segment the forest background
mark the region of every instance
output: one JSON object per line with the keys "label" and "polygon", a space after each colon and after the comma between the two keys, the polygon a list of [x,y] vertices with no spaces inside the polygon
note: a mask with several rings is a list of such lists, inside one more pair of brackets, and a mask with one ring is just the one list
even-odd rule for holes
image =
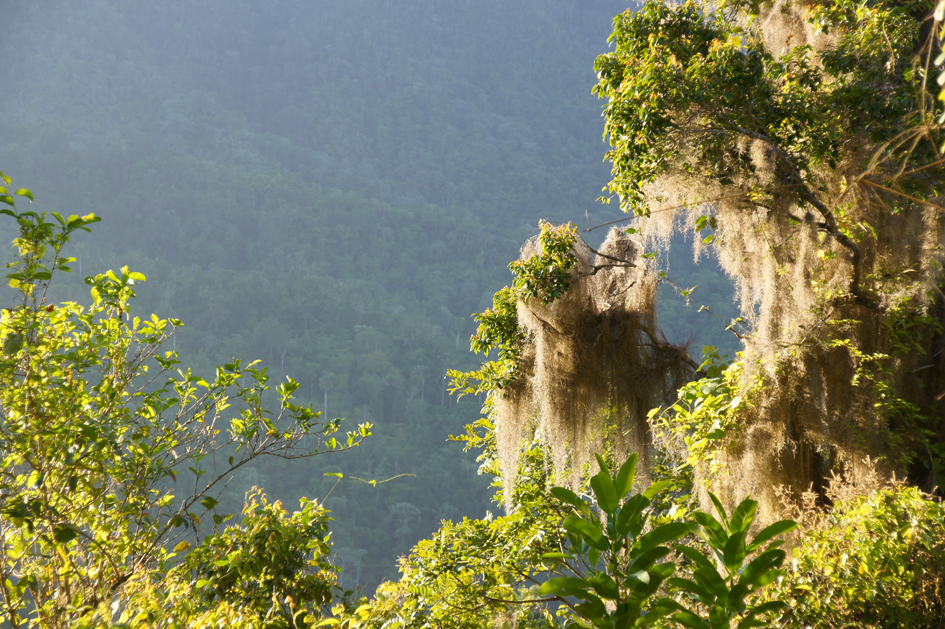
{"label": "forest background", "polygon": [[[184,362],[203,374],[234,356],[262,360],[275,382],[288,373],[302,383],[296,397],[333,417],[374,423],[374,435],[355,452],[292,462],[272,459],[241,470],[224,495],[227,511],[238,512],[245,491],[258,484],[274,499],[325,498],[340,472],[346,476],[325,504],[333,513],[334,554],[344,588],[372,587],[396,576],[395,559],[447,520],[481,516],[492,506],[487,478],[478,475],[475,454],[446,439],[478,416],[481,399],[449,397],[445,371],[477,366],[467,341],[476,326],[467,314],[484,310],[509,278],[505,264],[537,229],[538,219],[594,225],[623,217],[618,208],[594,202],[608,179],[593,64],[624,4],[607,0],[527,0],[511,3],[312,1],[138,2],[7,0],[3,18],[7,34],[0,58],[0,161],[16,182],[37,192],[33,210],[103,217],[100,224],[68,245],[75,273],[60,279],[56,299],[88,300],[82,277],[125,265],[149,277],[138,293],[138,310],[185,321],[172,343]],[[698,285],[691,305],[665,285],[658,319],[672,342],[690,342],[695,355],[708,343],[733,356],[736,338],[723,329],[732,315],[731,287],[710,261],[696,268],[684,247],[676,247],[669,274],[683,289]],[[378,487],[350,477],[379,480],[411,473]],[[721,319],[698,311],[704,303]]]}

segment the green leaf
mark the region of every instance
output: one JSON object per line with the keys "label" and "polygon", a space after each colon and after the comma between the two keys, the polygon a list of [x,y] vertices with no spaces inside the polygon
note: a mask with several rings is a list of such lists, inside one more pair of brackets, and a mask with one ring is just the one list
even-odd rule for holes
{"label": "green leaf", "polygon": [[757,587],[768,584],[778,576],[777,568],[781,566],[786,556],[786,551],[779,549],[772,549],[763,553],[751,561],[741,573],[739,581],[753,585]]}
{"label": "green leaf", "polygon": [[619,505],[619,498],[608,469],[604,465],[601,459],[601,471],[590,479],[590,484],[595,494],[598,504],[603,511],[609,514],[615,513]]}
{"label": "green leaf", "polygon": [[79,534],[79,528],[70,523],[64,523],[54,526],[53,533],[54,541],[58,544],[65,544],[77,537]]}
{"label": "green leaf", "polygon": [[[617,600],[619,597],[619,588],[615,580],[604,572],[599,572],[586,580],[604,599]],[[649,583],[649,577],[645,572],[642,574],[646,575],[646,583]],[[629,578],[633,578],[633,575],[629,575]]]}
{"label": "green leaf", "polygon": [[720,517],[726,533],[730,533],[731,530],[727,516],[724,508],[717,496],[713,493],[709,492],[710,499],[711,499]]}
{"label": "green leaf", "polygon": [[692,524],[680,522],[673,522],[661,526],[642,536],[635,546],[643,552],[653,549],[667,542],[676,540],[691,532],[693,528]]}
{"label": "green leaf", "polygon": [[738,572],[746,555],[745,537],[746,531],[739,531],[731,536],[726,544],[723,554],[725,565],[730,574],[734,574]]}
{"label": "green leaf", "polygon": [[689,580],[681,578],[671,578],[667,580],[667,584],[676,589],[691,593],[697,597],[702,603],[707,605],[712,604],[715,600],[715,596],[706,588],[699,584]]}
{"label": "green leaf", "polygon": [[585,595],[585,602],[579,604],[575,606],[575,610],[584,617],[590,620],[598,622],[603,621],[605,624],[609,614],[604,603],[600,599],[589,593]]}
{"label": "green leaf", "polygon": [[703,537],[714,549],[721,553],[723,552],[725,547],[728,542],[728,535],[722,525],[710,515],[703,512],[697,512],[692,515],[697,523],[702,527]]}
{"label": "green leaf", "polygon": [[591,510],[588,504],[576,494],[572,491],[563,487],[551,487],[550,492],[554,497],[575,507],[584,514],[589,517],[591,516]]}
{"label": "green leaf", "polygon": [[15,194],[19,196],[23,196],[29,198],[32,203],[34,199],[33,193],[29,190],[24,188],[16,190]]}
{"label": "green leaf", "polygon": [[588,582],[583,579],[572,577],[560,577],[551,579],[540,586],[539,591],[539,595],[545,595],[563,593],[569,593],[565,595],[571,595],[570,592],[579,591],[585,591],[591,588]]}
{"label": "green leaf", "polygon": [[638,554],[631,562],[627,568],[628,571],[633,571],[648,570],[660,559],[668,555],[671,549],[664,547],[657,547]]}
{"label": "green leaf", "polygon": [[562,524],[563,528],[570,533],[578,535],[586,541],[590,545],[602,551],[609,551],[609,544],[603,533],[602,529],[595,523],[576,516],[568,516]]}
{"label": "green leaf", "polygon": [[207,496],[200,501],[200,503],[205,509],[210,510],[219,504],[217,500],[211,497]]}
{"label": "green leaf", "polygon": [[739,531],[747,531],[750,527],[754,519],[758,504],[755,500],[745,499],[738,506],[732,514],[729,526],[729,534]]}
{"label": "green leaf", "polygon": [[636,572],[627,574],[626,577],[627,579],[646,585],[650,584],[651,581],[649,572],[645,570],[641,570]]}
{"label": "green leaf", "polygon": [[675,612],[688,612],[685,608],[677,602],[669,598],[662,598],[651,604],[647,611],[639,620],[636,626],[641,627],[650,627],[658,620]]}
{"label": "green leaf", "polygon": [[700,552],[688,546],[674,546],[675,550],[689,559],[697,566],[703,568],[711,568],[713,567],[709,560]]}
{"label": "green leaf", "polygon": [[654,483],[646,490],[642,494],[647,500],[651,500],[653,497],[672,485],[674,481],[668,480],[662,480]]}
{"label": "green leaf", "polygon": [[635,475],[635,471],[638,459],[638,453],[632,453],[621,466],[618,472],[615,483],[615,489],[619,499],[622,499],[632,492]]}
{"label": "green leaf", "polygon": [[617,517],[617,532],[621,537],[629,533],[635,538],[642,529],[644,524],[643,511],[651,502],[640,494],[636,494],[626,501]]}
{"label": "green leaf", "polygon": [[713,629],[698,616],[690,612],[689,611],[676,613],[671,618],[688,629]]}
{"label": "green leaf", "polygon": [[784,609],[788,606],[783,601],[771,601],[753,607],[737,626],[740,629],[746,629],[757,626],[767,626],[767,623],[757,620],[756,617],[767,613],[774,612]]}
{"label": "green leaf", "polygon": [[701,567],[693,572],[693,578],[695,582],[710,592],[716,600],[723,600],[727,599],[729,591],[725,581],[714,567]]}
{"label": "green leaf", "polygon": [[547,553],[543,553],[540,558],[555,559],[569,559],[573,557],[571,554],[558,552],[551,552]]}
{"label": "green leaf", "polygon": [[747,552],[752,552],[761,547],[763,544],[777,536],[793,531],[797,528],[797,523],[791,520],[781,520],[770,525],[761,530],[747,548]]}

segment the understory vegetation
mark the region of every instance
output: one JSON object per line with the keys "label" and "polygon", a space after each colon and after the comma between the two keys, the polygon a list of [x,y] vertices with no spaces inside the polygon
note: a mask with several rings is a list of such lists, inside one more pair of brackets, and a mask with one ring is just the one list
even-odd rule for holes
{"label": "understory vegetation", "polygon": [[[53,298],[81,262],[68,252],[101,218],[30,210],[35,195],[0,173],[0,214],[16,231],[5,280],[12,292],[0,319],[0,614],[8,627],[218,627],[384,629],[556,628],[945,627],[945,510],[939,485],[945,474],[945,141],[943,14],[930,0],[685,2],[674,6],[651,0],[614,18],[610,49],[595,61],[612,171],[603,199],[628,213],[598,244],[573,224],[543,221],[509,266],[513,279],[475,319],[470,349],[486,357],[482,365],[448,370],[449,385],[433,390],[428,348],[443,363],[452,356],[420,333],[396,342],[418,360],[410,400],[394,392],[408,377],[384,355],[389,339],[370,326],[353,326],[360,357],[332,353],[352,381],[355,361],[366,366],[358,385],[375,393],[356,428],[328,416],[326,407],[341,378],[327,368],[307,382],[271,377],[269,367],[232,358],[204,377],[175,351],[184,321],[140,312],[135,300],[148,278],[133,266],[84,277],[82,303]],[[478,455],[479,473],[492,479],[494,510],[483,517],[442,517],[438,530],[399,556],[400,579],[384,581],[371,596],[359,590],[361,560],[340,560],[332,532],[378,513],[378,488],[400,477],[421,444],[405,436],[390,465],[368,461],[366,479],[336,468],[320,468],[297,507],[269,497],[259,482],[264,461],[356,456],[370,447],[374,423],[412,409],[428,420],[427,394],[447,409],[447,393],[479,402],[483,413],[452,439]],[[671,341],[660,327],[661,294],[692,295],[665,260],[680,234],[692,241],[694,259],[715,259],[734,284],[737,315],[726,326],[738,353]],[[261,324],[258,344],[281,369],[303,343],[327,345],[321,317],[343,318],[342,299],[381,300],[381,292],[341,284],[324,310],[300,312],[301,342]],[[386,539],[402,547],[420,509],[406,500],[389,506]],[[487,239],[488,229],[470,214],[437,249],[441,256]],[[316,206],[363,208],[362,199],[303,185],[294,191]],[[376,493],[346,495],[335,514],[328,499],[341,482],[353,480]],[[380,203],[385,221],[430,220],[430,208],[405,211]],[[458,345],[464,324],[436,299],[449,344]],[[337,259],[383,275],[384,251]],[[210,298],[218,327],[225,330],[230,308]],[[204,162],[197,172],[217,173],[225,189],[230,175]],[[265,229],[298,237],[292,221]],[[280,267],[293,274],[307,262],[302,255]]]}

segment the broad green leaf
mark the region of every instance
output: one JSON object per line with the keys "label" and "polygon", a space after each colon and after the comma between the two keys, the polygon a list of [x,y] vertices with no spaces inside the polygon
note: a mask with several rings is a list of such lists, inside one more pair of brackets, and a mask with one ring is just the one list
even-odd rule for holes
{"label": "broad green leaf", "polygon": [[758,586],[764,584],[765,576],[768,572],[780,567],[786,556],[785,551],[778,549],[773,549],[763,553],[754,559],[745,567],[740,576],[739,581]]}
{"label": "broad green leaf", "polygon": [[747,552],[752,552],[761,547],[766,542],[777,536],[793,531],[797,528],[797,523],[791,520],[783,520],[774,523],[762,529],[747,548]]}
{"label": "broad green leaf", "polygon": [[740,629],[747,629],[751,627],[762,626],[768,626],[768,623],[756,619],[757,617],[767,613],[775,612],[786,608],[787,606],[783,601],[771,601],[753,607],[737,626]]}
{"label": "broad green leaf", "polygon": [[662,480],[654,483],[646,490],[642,494],[647,500],[651,500],[656,495],[672,485],[674,481],[666,480]]}
{"label": "broad green leaf", "polygon": [[653,566],[648,570],[651,576],[651,580],[657,581],[661,582],[672,575],[676,571],[677,565],[671,561],[660,563]]}
{"label": "broad green leaf", "polygon": [[676,540],[691,532],[693,528],[692,524],[680,522],[673,522],[659,527],[642,536],[635,546],[642,552],[645,552],[655,548],[667,542]]}
{"label": "broad green leaf", "polygon": [[589,517],[591,516],[591,510],[588,504],[576,494],[572,491],[563,487],[551,487],[550,492],[554,497],[575,507],[585,515]]}
{"label": "broad green leaf", "polygon": [[690,580],[681,578],[671,578],[667,580],[667,584],[674,588],[692,593],[702,602],[708,605],[715,601],[716,596],[706,588],[699,584]]}
{"label": "broad green leaf", "polygon": [[651,604],[648,610],[640,619],[636,626],[645,627],[651,626],[654,622],[675,612],[688,612],[684,607],[674,600],[667,597],[664,597]]}
{"label": "broad green leaf", "polygon": [[688,546],[674,546],[674,549],[688,558],[698,567],[713,568],[711,562],[700,552]]}
{"label": "broad green leaf", "polygon": [[637,493],[627,500],[621,509],[617,517],[616,527],[619,536],[624,536],[629,533],[634,537],[638,536],[643,527],[645,519],[642,511],[651,503],[648,499]]}
{"label": "broad green leaf", "polygon": [[730,533],[731,529],[725,510],[721,502],[715,494],[709,491],[710,500],[711,499],[720,517],[726,533]]}
{"label": "broad green leaf", "polygon": [[636,572],[627,574],[627,579],[643,584],[647,585],[651,583],[650,573],[646,570],[641,570]]}
{"label": "broad green leaf", "polygon": [[727,598],[729,591],[725,581],[714,567],[701,567],[693,572],[693,580],[707,590],[718,600],[724,600]]}
{"label": "broad green leaf", "polygon": [[[614,600],[619,599],[619,589],[615,580],[605,572],[599,572],[593,576],[586,579],[587,581],[603,598]],[[647,583],[649,579],[647,574]]]}
{"label": "broad green leaf", "polygon": [[599,473],[593,476],[590,480],[590,484],[595,494],[599,507],[606,513],[611,514],[615,512],[619,506],[619,499],[614,484],[609,474],[603,468]]}
{"label": "broad green leaf", "polygon": [[728,535],[722,525],[710,515],[703,512],[696,512],[693,516],[697,523],[701,526],[703,535],[702,536],[720,555],[724,552],[724,548],[728,542]]}
{"label": "broad green leaf", "polygon": [[628,571],[649,570],[658,561],[671,552],[669,548],[663,547],[657,547],[641,553],[635,556],[627,568]]}
{"label": "broad green leaf", "polygon": [[632,491],[635,475],[636,466],[639,458],[637,453],[632,453],[621,466],[618,472],[615,483],[615,488],[619,499],[623,499]]}
{"label": "broad green leaf", "polygon": [[723,551],[724,562],[729,574],[736,574],[739,570],[746,555],[745,538],[746,532],[742,530],[731,535]]}
{"label": "broad green leaf", "polygon": [[590,545],[602,551],[609,551],[609,545],[600,526],[595,523],[576,516],[568,516],[561,525],[568,532],[578,535],[582,538]]}
{"label": "broad green leaf", "polygon": [[731,516],[729,530],[730,534],[735,532],[749,529],[754,519],[758,504],[755,500],[745,499],[735,510]]}
{"label": "broad green leaf", "polygon": [[748,583],[739,582],[730,589],[727,599],[724,601],[726,609],[733,610],[741,610],[744,606],[744,598],[750,593],[751,589]]}
{"label": "broad green leaf", "polygon": [[23,196],[29,198],[32,202],[34,199],[33,193],[29,190],[24,188],[25,189],[20,189],[16,190],[15,194],[19,196]]}
{"label": "broad green leaf", "polygon": [[549,580],[542,584],[539,589],[539,594],[542,595],[556,594],[567,591],[570,592],[575,591],[588,590],[591,586],[583,579],[572,577],[558,577]]}
{"label": "broad green leaf", "polygon": [[601,600],[588,592],[584,602],[575,606],[576,611],[586,618],[592,621],[605,621],[609,616],[606,606]]}
{"label": "broad green leaf", "polygon": [[567,559],[574,557],[571,554],[558,552],[551,552],[547,553],[541,554],[541,558],[556,559],[560,558]]}
{"label": "broad green leaf", "polygon": [[606,462],[600,454],[595,453],[595,457],[598,463],[601,472],[605,473],[609,477],[611,474],[610,470],[606,463]]}
{"label": "broad green leaf", "polygon": [[74,524],[68,523],[65,523],[54,526],[53,531],[53,535],[54,541],[58,544],[65,544],[77,537],[79,534],[79,529]]}
{"label": "broad green leaf", "polygon": [[714,629],[698,616],[690,612],[678,612],[671,617],[680,624],[689,629]]}
{"label": "broad green leaf", "polygon": [[211,497],[207,496],[200,501],[200,503],[204,508],[208,510],[212,509],[220,503],[217,500]]}

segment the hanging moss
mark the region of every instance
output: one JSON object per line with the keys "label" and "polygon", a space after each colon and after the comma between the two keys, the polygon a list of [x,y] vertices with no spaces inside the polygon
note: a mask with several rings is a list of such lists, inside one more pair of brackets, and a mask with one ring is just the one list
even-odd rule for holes
{"label": "hanging moss", "polygon": [[710,248],[736,286],[743,319],[750,328],[740,360],[744,390],[759,378],[763,384],[733,418],[740,430],[723,455],[728,473],[711,478],[715,490],[734,502],[749,494],[759,500],[762,519],[776,519],[781,508],[772,488],[783,483],[798,493],[812,486],[824,496],[824,480],[831,472],[857,477],[866,454],[881,461],[886,474],[895,471],[932,490],[945,436],[945,389],[943,264],[945,256],[945,208],[937,192],[943,180],[939,128],[929,123],[933,98],[915,67],[928,64],[937,44],[921,26],[932,4],[877,2],[862,10],[840,3],[777,2],[729,2],[725,11],[710,12],[694,1],[675,7],[650,2],[641,10],[616,18],[613,51],[598,59],[599,94],[609,100],[605,109],[614,177],[611,187],[625,209],[636,214],[635,228],[647,248],[666,247],[674,231],[693,225],[707,237],[696,239],[695,256]]}
{"label": "hanging moss", "polygon": [[[594,451],[601,450],[605,444],[622,453],[636,451],[648,457],[649,431],[646,419],[648,411],[674,392],[697,367],[683,349],[671,345],[662,336],[655,323],[657,276],[649,270],[638,245],[623,231],[613,228],[598,252],[577,237],[573,226],[554,227],[544,223],[542,233],[524,245],[519,260],[510,266],[519,273],[514,287],[516,326],[512,332],[495,315],[495,309],[480,316],[479,340],[506,341],[505,354],[507,377],[488,380],[498,367],[495,363],[474,374],[454,374],[469,388],[471,376],[490,389],[499,457],[509,496],[523,441],[535,435],[550,448],[556,469],[579,473]],[[509,291],[498,293],[497,311],[509,312],[506,301]],[[548,299],[550,289],[566,287]]]}

